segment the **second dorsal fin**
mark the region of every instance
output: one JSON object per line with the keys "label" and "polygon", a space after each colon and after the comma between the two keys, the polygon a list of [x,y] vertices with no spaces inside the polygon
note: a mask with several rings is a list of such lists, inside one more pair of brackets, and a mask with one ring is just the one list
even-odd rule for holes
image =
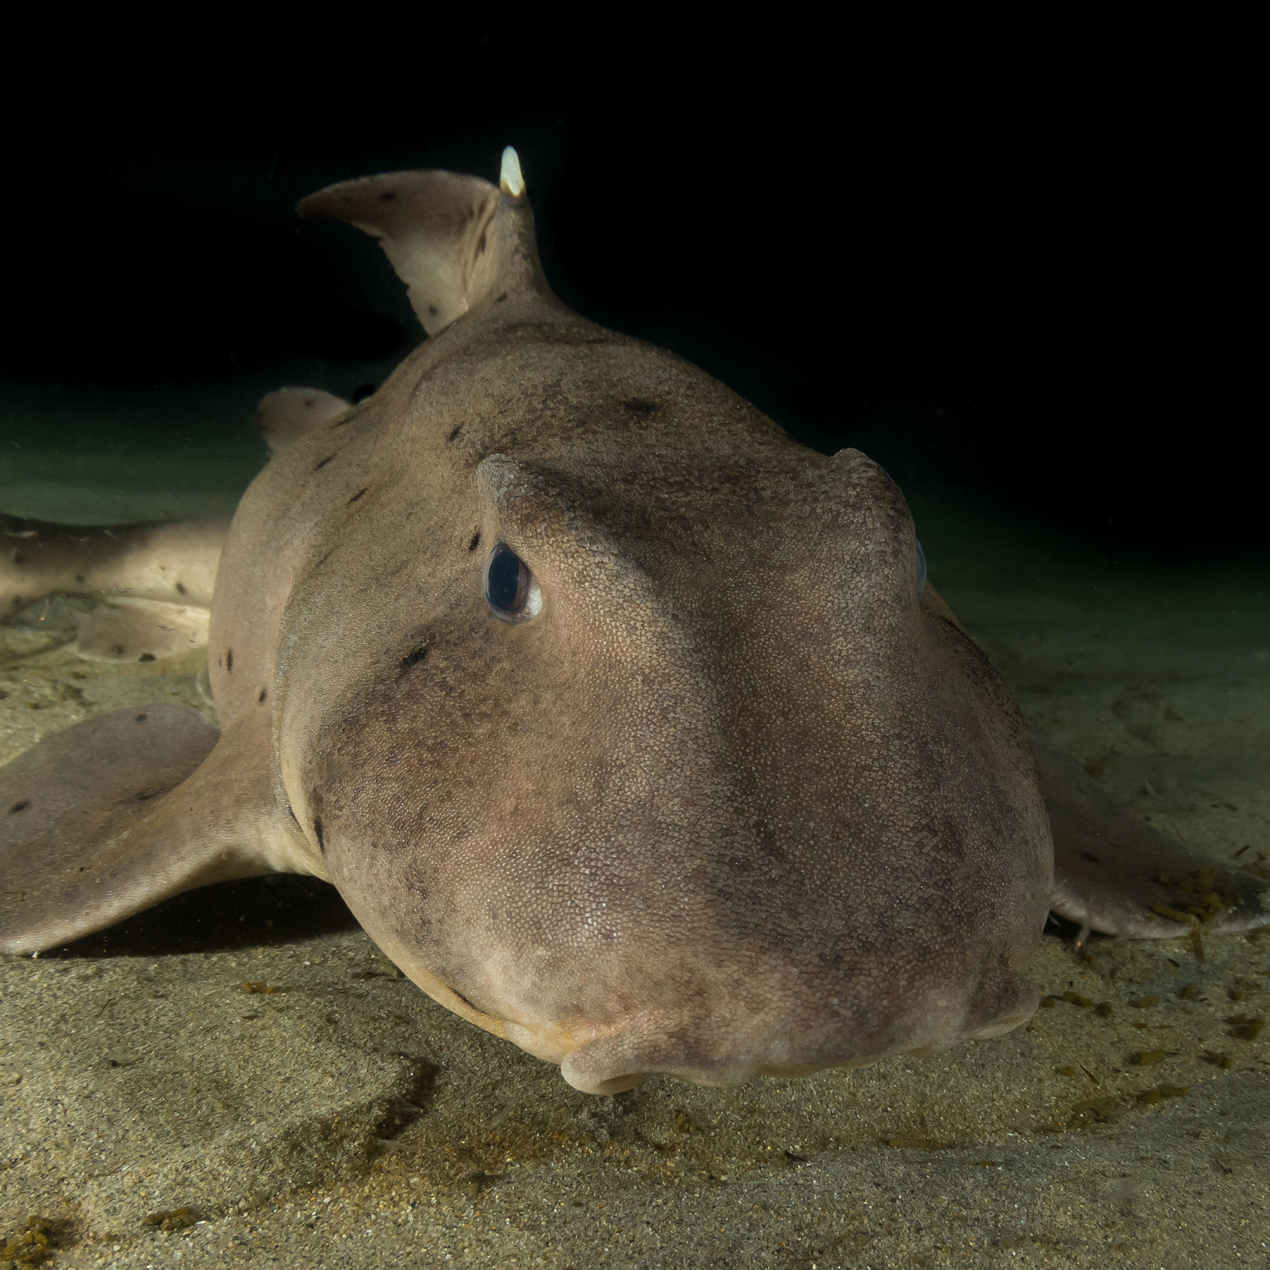
{"label": "second dorsal fin", "polygon": [[502,189],[480,178],[438,170],[387,173],[330,186],[302,200],[298,209],[302,217],[327,217],[348,221],[378,240],[400,278],[407,284],[411,305],[428,334],[434,334],[492,294],[512,293],[528,288],[549,294],[538,259],[532,219],[514,150],[504,151]]}

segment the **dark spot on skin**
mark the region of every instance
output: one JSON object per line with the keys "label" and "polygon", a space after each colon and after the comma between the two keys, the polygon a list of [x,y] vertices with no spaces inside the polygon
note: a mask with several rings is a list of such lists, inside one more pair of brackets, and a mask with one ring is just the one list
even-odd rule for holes
{"label": "dark spot on skin", "polygon": [[369,487],[364,487],[360,490],[349,499],[346,505],[350,506],[360,500],[367,491]]}
{"label": "dark spot on skin", "polygon": [[393,201],[397,198],[397,194],[393,191],[386,191],[379,196],[379,200],[383,202],[389,202]]}
{"label": "dark spot on skin", "polygon": [[1087,862],[1096,863],[1100,862],[1098,857],[1088,852],[1083,852],[1083,857]]}
{"label": "dark spot on skin", "polygon": [[462,424],[457,424],[447,436],[447,443],[451,443],[458,437],[462,430],[464,425]]}
{"label": "dark spot on skin", "polygon": [[496,299],[495,303],[501,303],[507,300],[508,296],[508,292],[502,292]]}
{"label": "dark spot on skin", "polygon": [[377,389],[374,384],[366,383],[358,386],[353,392],[351,400],[355,403],[359,403],[373,395]]}
{"label": "dark spot on skin", "polygon": [[437,316],[439,312],[438,306],[433,305],[429,305],[429,312],[430,316]]}
{"label": "dark spot on skin", "polygon": [[119,644],[113,644],[111,647],[111,652],[117,656],[122,656],[124,652],[123,646]]}
{"label": "dark spot on skin", "polygon": [[657,408],[657,403],[647,399],[641,398],[632,398],[624,402],[625,408],[633,413],[644,415],[651,415]]}
{"label": "dark spot on skin", "polygon": [[152,662],[156,659],[155,655],[150,653],[143,653],[138,657],[138,661],[143,663]]}
{"label": "dark spot on skin", "polygon": [[143,712],[134,717],[134,721],[140,723],[147,721],[149,715]]}
{"label": "dark spot on skin", "polygon": [[182,595],[187,595],[187,590],[183,583],[177,582],[175,585],[178,593]]}
{"label": "dark spot on skin", "polygon": [[479,546],[481,539],[481,535],[479,531],[477,531],[472,538],[469,544],[468,550],[471,552],[475,551]]}
{"label": "dark spot on skin", "polygon": [[[760,840],[758,846],[761,853],[768,859],[778,863],[786,860],[787,852],[772,840]],[[763,839],[767,839],[766,834]]]}
{"label": "dark spot on skin", "polygon": [[232,673],[233,665],[233,654],[232,649],[228,649],[225,655],[225,667],[228,673]]}
{"label": "dark spot on skin", "polygon": [[9,814],[14,814],[19,813],[27,809],[31,806],[31,800],[25,799],[12,805],[9,810]]}
{"label": "dark spot on skin", "polygon": [[82,584],[85,580],[84,575],[80,574],[75,574],[75,582]]}
{"label": "dark spot on skin", "polygon": [[428,645],[422,644],[416,649],[402,658],[399,664],[400,670],[405,671],[410,669],[425,659],[428,653]]}
{"label": "dark spot on skin", "polygon": [[266,701],[268,690],[262,687],[257,698],[259,705]]}
{"label": "dark spot on skin", "polygon": [[313,469],[314,472],[319,471],[336,457],[334,453],[327,456],[316,463]]}
{"label": "dark spot on skin", "polygon": [[313,822],[313,833],[318,843],[321,854],[325,855],[324,835],[321,818],[315,816]]}
{"label": "dark spot on skin", "polygon": [[16,565],[20,565],[24,563],[25,556],[20,550],[14,549],[11,555],[12,562]]}

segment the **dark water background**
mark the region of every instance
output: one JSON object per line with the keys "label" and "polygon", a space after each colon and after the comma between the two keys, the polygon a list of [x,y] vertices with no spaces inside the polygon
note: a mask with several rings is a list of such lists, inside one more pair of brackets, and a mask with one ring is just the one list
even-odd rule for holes
{"label": "dark water background", "polygon": [[[189,505],[225,506],[264,457],[247,424],[256,397],[282,382],[311,382],[343,394],[380,379],[420,338],[402,289],[372,242],[342,224],[297,222],[295,201],[327,183],[389,169],[440,166],[496,178],[502,145],[517,145],[536,212],[545,267],[558,294],[586,316],[680,351],[751,399],[808,444],[827,451],[854,444],[882,462],[903,486],[953,485],[1002,514],[1087,530],[1106,542],[1097,551],[1227,557],[1265,539],[1251,297],[1252,173],[1241,157],[1239,77],[1202,81],[1110,32],[1009,41],[978,52],[971,31],[820,29],[793,15],[758,26],[698,30],[654,8],[609,24],[573,5],[486,14],[397,43],[372,28],[322,29],[227,48],[228,31],[160,57],[122,41],[108,60],[58,45],[35,88],[15,80],[6,197],[0,204],[7,295],[0,323],[0,492],[78,472],[105,486],[159,463]],[[133,509],[121,493],[112,519]]]}

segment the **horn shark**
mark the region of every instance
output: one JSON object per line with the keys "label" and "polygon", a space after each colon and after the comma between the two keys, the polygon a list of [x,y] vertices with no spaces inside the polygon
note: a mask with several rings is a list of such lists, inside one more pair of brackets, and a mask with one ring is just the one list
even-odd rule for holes
{"label": "horn shark", "polygon": [[[102,715],[47,739],[0,770],[0,949],[17,954],[58,946],[193,887],[273,871],[310,874],[334,884],[373,940],[421,989],[461,1016],[553,1064],[580,1090],[614,1094],[657,1072],[712,1086],[937,1052],[964,1039],[994,1037],[1028,1020],[1039,999],[1025,972],[1050,908],[1093,929],[1146,938],[1268,924],[1258,877],[1212,868],[1115,804],[1073,761],[1029,733],[1001,678],[928,581],[907,502],[883,469],[853,448],[828,458],[797,443],[750,404],[678,356],[602,328],[565,308],[543,278],[519,161],[509,148],[499,184],[444,171],[398,172],[335,185],[302,201],[300,215],[343,219],[379,239],[429,336],[374,394],[354,406],[314,390],[283,389],[263,409],[273,457],[245,494],[232,522],[92,532],[85,543],[54,527],[6,521],[15,543],[0,579],[10,610],[54,590],[113,589],[139,605],[210,606],[207,667],[219,729],[190,707],[161,704]],[[117,630],[80,631],[88,655],[159,657]],[[171,645],[200,640],[196,612]]]}

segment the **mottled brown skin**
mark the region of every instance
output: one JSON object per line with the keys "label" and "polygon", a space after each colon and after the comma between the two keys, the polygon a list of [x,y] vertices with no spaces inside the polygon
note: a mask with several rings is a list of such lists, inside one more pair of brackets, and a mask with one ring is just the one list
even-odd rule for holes
{"label": "mottled brown skin", "polygon": [[[828,458],[800,446],[736,395],[678,357],[587,323],[556,300],[538,269],[528,204],[474,178],[402,172],[331,188],[301,205],[305,213],[340,216],[381,237],[431,338],[368,400],[331,419],[309,411],[241,501],[219,564],[209,644],[210,683],[222,730],[209,756],[167,761],[154,812],[137,813],[149,772],[103,764],[96,736],[130,737],[131,719],[72,728],[0,770],[0,949],[29,952],[102,927],[187,886],[279,869],[331,880],[376,942],[419,986],[456,1012],[553,1063],[580,1089],[613,1093],[656,1071],[711,1085],[936,1051],[965,1038],[995,1036],[1028,1018],[1038,997],[1022,973],[1051,903],[1053,847],[1035,759],[1021,718],[996,672],[929,585],[919,594],[914,526],[901,493],[878,466],[853,449]],[[482,565],[497,542],[512,548],[537,578],[542,611],[518,624],[499,620],[482,594]],[[1061,820],[1068,853],[1103,847],[1100,804],[1077,780],[1078,815]],[[197,756],[203,735],[170,706],[146,722]],[[53,797],[51,770],[76,764],[86,773],[71,794]],[[84,869],[104,858],[110,875],[86,900]],[[1069,886],[1063,910],[1080,919],[1086,898]],[[1061,787],[1070,759],[1048,754],[1047,769]],[[73,839],[76,816],[102,830]]]}

